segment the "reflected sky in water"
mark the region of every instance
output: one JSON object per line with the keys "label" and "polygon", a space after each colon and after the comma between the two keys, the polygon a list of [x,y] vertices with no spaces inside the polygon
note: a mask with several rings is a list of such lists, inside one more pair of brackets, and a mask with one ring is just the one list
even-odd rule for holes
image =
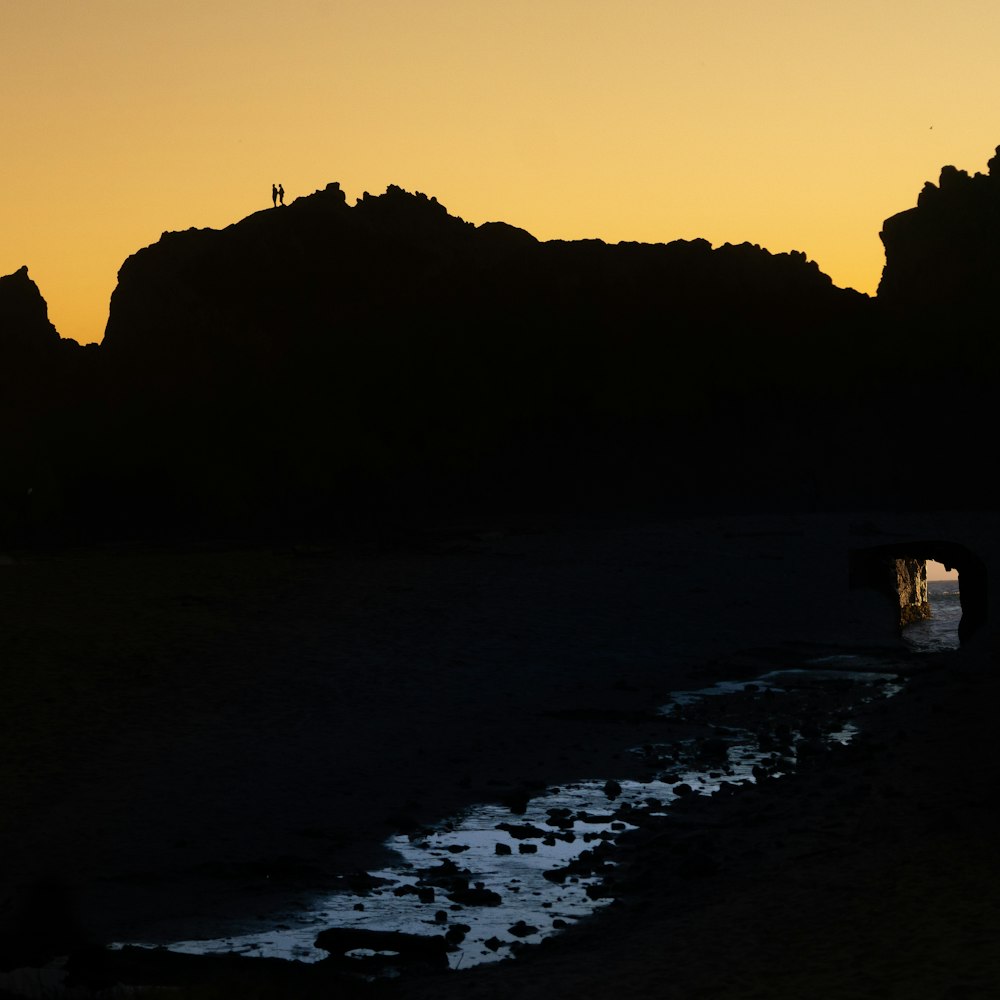
{"label": "reflected sky in water", "polygon": [[[687,737],[627,750],[649,765],[649,780],[637,781],[604,776],[550,788],[528,801],[522,812],[496,803],[479,805],[430,829],[389,840],[397,862],[370,874],[359,887],[357,877],[344,878],[344,890],[318,897],[305,910],[277,915],[271,931],[206,940],[179,941],[168,946],[171,951],[194,954],[234,953],[315,962],[329,955],[314,944],[318,931],[331,927],[449,936],[452,969],[505,959],[586,917],[609,902],[601,888],[603,872],[615,864],[616,840],[637,826],[669,823],[671,803],[682,795],[712,795],[726,783],[748,783],[792,770],[801,740],[848,743],[856,731],[843,712],[851,705],[896,693],[902,686],[895,673],[872,671],[879,663],[869,658],[847,655],[814,660],[807,669],[774,670],[751,681],[721,682],[700,691],[675,693],[660,710],[665,720],[682,720]],[[823,720],[825,729],[804,734],[798,727],[803,718]],[[372,955],[358,952],[359,971]]]}

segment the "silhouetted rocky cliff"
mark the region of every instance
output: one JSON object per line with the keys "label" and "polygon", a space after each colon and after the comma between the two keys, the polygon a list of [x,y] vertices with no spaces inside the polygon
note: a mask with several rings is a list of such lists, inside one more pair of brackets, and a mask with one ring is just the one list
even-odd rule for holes
{"label": "silhouetted rocky cliff", "polygon": [[880,234],[886,253],[886,263],[878,290],[878,299],[888,308],[903,314],[952,314],[957,310],[968,313],[994,309],[1000,292],[1000,146],[988,163],[988,172],[971,175],[948,165],[941,170],[938,185],[926,182],[915,207],[886,219]]}
{"label": "silhouetted rocky cliff", "polygon": [[62,521],[67,484],[81,482],[88,448],[82,448],[81,421],[85,425],[93,411],[87,395],[97,391],[99,350],[95,345],[84,348],[72,340],[61,339],[48,318],[47,304],[24,266],[12,275],[0,277],[0,546],[12,535],[45,534],[54,519]]}
{"label": "silhouetted rocky cliff", "polygon": [[[950,165],[941,169],[938,184],[925,183],[915,207],[887,219],[880,234],[887,256],[877,295],[884,327],[895,358],[897,377],[915,388],[915,398],[922,402],[920,435],[925,439],[925,455],[935,457],[935,474],[955,485],[956,496],[987,507],[996,504],[990,431],[996,419],[996,374],[1000,360],[1000,347],[993,321],[1000,298],[1000,146],[984,173],[969,174]],[[931,400],[939,409],[929,412]]]}
{"label": "silhouetted rocky cliff", "polygon": [[[713,249],[704,241],[609,246],[600,240],[541,243],[523,231],[498,223],[476,227],[450,215],[435,200],[391,186],[382,197],[365,196],[349,209],[337,184],[282,209],[262,211],[224,230],[164,234],[160,241],[130,257],[120,271],[104,343],[107,355],[132,373],[147,371],[160,378],[229,368],[245,361],[275,363],[300,350],[319,351],[381,336],[430,348],[443,332],[468,340],[465,349],[503,355],[486,347],[485,331],[501,331],[514,347],[525,329],[532,330],[533,351],[573,331],[599,332],[612,347],[631,342],[650,326],[668,337],[673,326],[684,327],[672,345],[680,362],[697,353],[702,333],[729,334],[738,350],[739,334],[719,328],[727,319],[744,326],[744,333],[767,337],[838,318],[859,307],[860,296],[837,288],[802,254],[773,254],[748,244]],[[564,363],[581,353],[570,341]],[[727,359],[715,356],[712,369],[727,366]]]}
{"label": "silhouetted rocky cliff", "polygon": [[27,267],[23,266],[13,274],[0,277],[0,350],[5,360],[38,355],[58,343],[59,335],[48,319],[47,306],[37,286],[29,276]]}
{"label": "silhouetted rocky cliff", "polygon": [[[764,495],[786,486],[751,477],[761,464],[790,469],[784,438],[757,427],[813,393],[834,391],[845,354],[833,345],[856,330],[870,302],[838,287],[802,254],[774,254],[749,244],[712,249],[706,241],[608,245],[599,240],[542,242],[501,222],[476,227],[447,213],[434,199],[392,187],[349,208],[337,184],[282,209],[262,211],[220,232],[173,233],[128,259],[120,273],[103,348],[119,392],[140,394],[121,408],[138,412],[128,427],[187,465],[183,478],[228,494],[234,517],[247,515],[243,503],[313,516],[334,498],[367,508],[391,500],[412,511],[485,503],[601,502],[638,482],[677,501],[726,488],[738,466],[741,494],[758,482]],[[120,450],[139,455],[144,446],[137,440]],[[186,443],[179,458],[172,443],[179,435]]]}
{"label": "silhouetted rocky cliff", "polygon": [[[774,254],[751,244],[713,248],[703,239],[659,244],[547,241],[500,222],[475,226],[449,214],[435,199],[394,187],[349,206],[337,183],[289,205],[256,213],[225,229],[169,233],[124,261],[103,342],[61,376],[76,419],[48,392],[45,445],[63,509],[75,525],[110,532],[325,530],[360,516],[425,520],[467,510],[544,509],[891,506],[912,496],[911,468],[926,444],[917,407],[901,428],[900,401],[929,369],[909,362],[903,315],[939,274],[941,287],[973,299],[989,285],[980,273],[998,227],[968,218],[966,185],[992,193],[994,180],[976,176],[922,194],[918,208],[886,222],[887,263],[880,303],[835,285],[803,253]],[[61,351],[40,296],[23,271],[0,282],[0,336],[49,358]],[[975,231],[957,269],[933,265],[961,224]],[[28,472],[14,468],[4,477],[4,497],[19,496]],[[30,444],[39,434],[22,419],[30,407],[22,395],[17,416]],[[10,370],[31,367],[24,353]],[[74,442],[58,443],[60,425]]]}

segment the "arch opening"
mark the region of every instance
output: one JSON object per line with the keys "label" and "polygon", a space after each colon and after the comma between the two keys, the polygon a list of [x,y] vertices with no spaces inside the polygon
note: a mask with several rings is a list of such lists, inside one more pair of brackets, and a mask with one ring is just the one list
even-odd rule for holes
{"label": "arch opening", "polygon": [[[912,540],[852,550],[850,554],[850,584],[852,588],[872,588],[888,598],[900,632],[908,626],[933,619],[935,596],[941,597],[942,609],[949,606],[949,613],[957,620],[958,643],[965,643],[987,624],[987,575],[985,563],[973,552],[962,544],[940,540]],[[944,569],[943,573],[933,572],[934,580],[928,580],[928,564]],[[957,602],[957,610],[950,610]]]}

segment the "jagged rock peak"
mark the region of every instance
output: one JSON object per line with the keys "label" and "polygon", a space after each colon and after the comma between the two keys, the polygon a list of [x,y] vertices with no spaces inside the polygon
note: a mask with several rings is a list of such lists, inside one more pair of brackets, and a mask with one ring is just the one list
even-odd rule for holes
{"label": "jagged rock peak", "polygon": [[941,169],[937,185],[928,180],[919,194],[916,206],[886,219],[880,236],[887,256],[877,295],[882,303],[896,310],[957,310],[995,302],[1000,281],[1000,145],[988,163],[988,172],[971,174],[948,164]]}
{"label": "jagged rock peak", "polygon": [[987,174],[978,172],[972,175],[952,165],[946,165],[941,168],[937,186],[928,180],[917,198],[917,208],[939,205],[948,207],[946,202],[940,202],[940,195],[957,196],[983,194],[991,192],[996,196],[996,189],[1000,182],[1000,145],[987,163]]}
{"label": "jagged rock peak", "polygon": [[382,195],[374,196],[366,191],[356,202],[354,212],[359,221],[376,228],[391,227],[396,233],[413,235],[427,233],[458,235],[474,231],[475,227],[461,218],[450,214],[437,198],[420,192],[411,193],[396,185],[390,184]]}
{"label": "jagged rock peak", "polygon": [[399,185],[389,184],[382,195],[374,196],[366,191],[357,201],[357,205],[369,205],[377,203],[390,204],[398,204],[409,203],[424,206],[430,206],[435,212],[447,214],[447,210],[440,204],[435,196],[428,196],[422,192],[408,192]]}
{"label": "jagged rock peak", "polygon": [[47,305],[34,281],[30,278],[27,266],[23,266],[12,274],[0,277],[0,346],[6,349],[15,348],[23,350],[42,349],[59,342],[59,334],[48,318]]}
{"label": "jagged rock peak", "polygon": [[[353,208],[361,210],[359,214],[386,213],[398,214],[403,212],[411,214],[419,213],[440,219],[449,216],[446,208],[438,202],[437,198],[420,192],[409,192],[396,184],[389,184],[382,195],[373,195],[366,191],[357,199]],[[296,199],[288,206],[300,212],[306,211],[348,208],[345,194],[338,182],[329,182],[324,188]],[[257,215],[271,216],[273,210],[264,210]]]}

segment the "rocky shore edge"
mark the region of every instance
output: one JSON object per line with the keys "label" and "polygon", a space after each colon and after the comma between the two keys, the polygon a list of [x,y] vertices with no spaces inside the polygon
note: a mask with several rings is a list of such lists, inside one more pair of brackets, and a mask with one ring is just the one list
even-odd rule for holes
{"label": "rocky shore edge", "polygon": [[993,737],[992,706],[999,685],[988,656],[964,650],[928,657],[901,694],[863,709],[860,735],[848,746],[802,756],[794,773],[748,786],[730,786],[712,797],[689,795],[672,804],[669,818],[623,837],[604,885],[613,903],[598,916],[505,962],[460,972],[433,971],[434,962],[396,979],[366,981],[331,962],[313,966],[251,958],[200,958],[137,950],[73,955],[69,981],[100,996],[115,983],[151,983],[191,997],[261,997],[372,996],[412,1000],[433,997],[744,997],[985,996],[1000,977],[1000,913],[993,888],[1000,883],[1000,864],[994,849],[1000,825],[990,807],[994,793],[990,778],[999,754]]}

